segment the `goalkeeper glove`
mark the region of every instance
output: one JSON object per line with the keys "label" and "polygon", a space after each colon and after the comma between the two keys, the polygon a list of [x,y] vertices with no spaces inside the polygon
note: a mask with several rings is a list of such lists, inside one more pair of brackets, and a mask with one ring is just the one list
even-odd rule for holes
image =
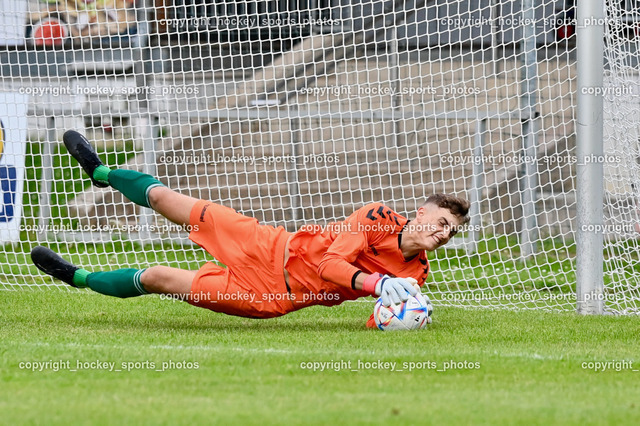
{"label": "goalkeeper glove", "polygon": [[398,304],[408,299],[410,295],[415,296],[418,292],[416,279],[410,278],[394,278],[377,273],[373,274],[366,278],[363,284],[363,290],[381,297],[383,305],[389,306],[393,303]]}

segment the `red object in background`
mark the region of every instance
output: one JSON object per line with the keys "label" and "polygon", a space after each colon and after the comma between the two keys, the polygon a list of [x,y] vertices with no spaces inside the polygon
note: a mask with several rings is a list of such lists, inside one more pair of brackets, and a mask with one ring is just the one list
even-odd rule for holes
{"label": "red object in background", "polygon": [[57,18],[47,18],[40,21],[35,24],[32,33],[33,42],[37,46],[58,46],[63,44],[65,39],[68,37],[68,31],[65,23]]}
{"label": "red object in background", "polygon": [[557,40],[561,40],[567,38],[569,38],[575,34],[575,26],[571,25],[564,25],[557,28]]}

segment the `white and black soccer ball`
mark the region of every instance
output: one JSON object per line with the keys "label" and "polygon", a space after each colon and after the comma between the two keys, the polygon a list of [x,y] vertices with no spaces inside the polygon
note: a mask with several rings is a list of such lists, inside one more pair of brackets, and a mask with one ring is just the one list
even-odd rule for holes
{"label": "white and black soccer ball", "polygon": [[431,316],[433,308],[430,302],[429,298],[420,293],[415,296],[412,296],[405,302],[398,304],[393,304],[387,307],[383,305],[381,298],[378,299],[374,307],[374,319],[375,323],[379,329],[385,331],[408,330],[413,330],[425,328],[432,322]]}

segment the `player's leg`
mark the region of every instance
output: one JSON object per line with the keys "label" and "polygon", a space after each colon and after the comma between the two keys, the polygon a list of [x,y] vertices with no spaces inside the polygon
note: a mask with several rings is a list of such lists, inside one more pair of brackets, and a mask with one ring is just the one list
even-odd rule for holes
{"label": "player's leg", "polygon": [[[120,298],[134,297],[150,293],[169,294],[173,297],[196,306],[231,315],[254,318],[268,318],[283,315],[290,311],[289,304],[283,303],[280,298],[271,300],[265,299],[264,295],[269,293],[246,284],[249,279],[241,273],[232,275],[229,270],[211,262],[206,263],[198,272],[184,270],[162,266],[155,266],[144,270],[124,269],[106,272],[89,272],[68,262],[48,248],[39,246],[32,249],[31,256],[34,264],[42,271],[72,286],[80,288],[88,287],[99,293]],[[253,281],[259,281],[262,277],[257,275],[257,271],[250,269],[248,273],[253,275]],[[266,271],[270,279],[277,279]]]}
{"label": "player's leg", "polygon": [[173,222],[187,227],[190,223],[190,215],[194,205],[200,200],[177,192],[163,186],[157,186],[149,189],[148,197],[151,208]]}
{"label": "player's leg", "polygon": [[154,266],[147,269],[142,273],[141,278],[142,285],[149,293],[166,294],[170,294],[180,296],[180,300],[187,301],[191,290],[192,284],[197,272],[164,266]]}
{"label": "player's leg", "polygon": [[137,171],[121,169],[110,169],[103,164],[87,139],[77,131],[66,131],[63,137],[64,142],[69,152],[79,163],[90,178],[95,186],[102,187],[110,186],[119,191],[129,199],[140,206],[151,208],[173,222],[183,225],[189,225],[189,218],[192,208],[198,200],[194,198],[172,191],[155,178],[149,175]]}
{"label": "player's leg", "polygon": [[89,272],[70,263],[48,248],[39,246],[32,249],[31,256],[34,264],[42,271],[72,286],[80,288],[88,287],[99,293],[121,298],[133,297],[151,293],[179,295],[182,300],[188,300],[193,280],[197,272],[162,266],[156,266],[142,270],[130,268],[104,272]]}

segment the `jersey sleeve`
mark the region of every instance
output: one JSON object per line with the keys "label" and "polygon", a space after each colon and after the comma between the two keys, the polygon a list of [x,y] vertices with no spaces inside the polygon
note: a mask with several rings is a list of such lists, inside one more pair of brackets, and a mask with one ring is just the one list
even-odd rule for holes
{"label": "jersey sleeve", "polygon": [[318,273],[322,279],[341,285],[351,287],[352,281],[360,270],[352,264],[358,256],[368,245],[368,240],[366,234],[361,232],[353,233],[347,230],[340,232],[324,254],[318,266]]}
{"label": "jersey sleeve", "polygon": [[321,278],[341,285],[351,287],[356,275],[360,270],[352,264],[357,258],[368,246],[373,244],[391,232],[396,232],[400,223],[397,215],[381,203],[373,203],[359,209],[346,219],[342,228],[323,256],[318,268],[318,272]]}

